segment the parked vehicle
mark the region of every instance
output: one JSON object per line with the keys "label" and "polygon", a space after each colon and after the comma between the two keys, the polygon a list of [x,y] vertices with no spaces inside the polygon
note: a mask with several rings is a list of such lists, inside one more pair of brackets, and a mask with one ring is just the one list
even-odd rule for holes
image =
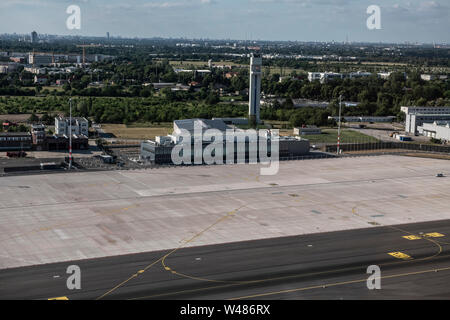
{"label": "parked vehicle", "polygon": [[14,152],[7,152],[7,157],[14,158],[22,158],[27,156],[27,153],[23,151],[18,151]]}

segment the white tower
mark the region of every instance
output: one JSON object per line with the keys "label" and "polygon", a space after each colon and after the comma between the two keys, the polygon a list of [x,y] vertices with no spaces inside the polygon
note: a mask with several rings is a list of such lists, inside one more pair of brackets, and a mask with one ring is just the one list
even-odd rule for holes
{"label": "white tower", "polygon": [[249,124],[256,124],[260,123],[260,96],[261,92],[262,62],[262,58],[260,54],[251,54],[250,67],[250,78],[249,101]]}

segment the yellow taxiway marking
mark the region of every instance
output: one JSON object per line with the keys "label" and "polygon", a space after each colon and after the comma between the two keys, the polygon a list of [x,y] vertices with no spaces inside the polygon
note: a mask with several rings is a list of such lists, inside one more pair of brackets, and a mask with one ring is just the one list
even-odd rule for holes
{"label": "yellow taxiway marking", "polygon": [[[253,299],[261,297],[287,293],[297,292],[323,288],[332,287],[351,284],[359,283],[363,283],[367,281],[367,277],[363,279],[353,280],[327,284],[324,284],[315,286],[299,288],[284,290],[280,291],[263,293],[259,294],[252,295],[240,297],[228,299],[226,300],[236,300],[249,299]],[[406,273],[389,275],[387,276],[380,276],[380,279],[389,279],[408,276],[425,274],[428,273],[433,273],[442,271],[446,271],[450,270],[450,267],[444,267],[446,268],[434,269],[426,270]]]}
{"label": "yellow taxiway marking", "polygon": [[65,296],[61,296],[63,297],[50,298],[47,300],[70,300]]}
{"label": "yellow taxiway marking", "polygon": [[404,236],[402,237],[408,240],[418,240],[423,238],[415,235],[410,235],[408,236]]}
{"label": "yellow taxiway marking", "polygon": [[430,238],[444,237],[444,235],[440,233],[436,232],[432,233],[430,233],[424,234],[424,237],[432,237]]}
{"label": "yellow taxiway marking", "polygon": [[442,237],[446,236],[442,234],[437,232],[435,232],[431,233],[423,234],[422,236],[412,235],[404,236],[402,237],[408,240],[417,240],[425,238],[435,238]]}
{"label": "yellow taxiway marking", "polygon": [[412,258],[412,257],[404,253],[400,252],[392,252],[388,253],[388,254],[396,258],[406,260],[411,260]]}

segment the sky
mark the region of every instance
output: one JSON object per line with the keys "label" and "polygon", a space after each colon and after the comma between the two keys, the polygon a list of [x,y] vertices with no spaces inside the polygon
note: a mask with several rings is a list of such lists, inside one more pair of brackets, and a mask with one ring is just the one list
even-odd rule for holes
{"label": "sky", "polygon": [[[444,0],[252,0],[13,0],[0,0],[0,33],[29,33],[34,30],[42,34],[105,36],[107,31],[113,36],[149,38],[153,37],[176,38],[256,40],[336,41],[341,42],[346,40],[362,42],[393,42],[450,43],[450,0]],[[81,28],[77,30],[69,30],[66,26],[66,21],[69,16],[65,11],[69,5],[78,5],[81,10]],[[369,30],[366,24],[368,18],[367,9],[370,5],[378,5],[381,10],[381,29]]]}

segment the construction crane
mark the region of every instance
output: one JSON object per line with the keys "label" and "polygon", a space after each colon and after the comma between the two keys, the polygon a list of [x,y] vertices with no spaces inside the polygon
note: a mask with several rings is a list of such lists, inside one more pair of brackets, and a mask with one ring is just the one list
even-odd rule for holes
{"label": "construction crane", "polygon": [[86,63],[86,48],[98,47],[101,45],[95,44],[90,44],[88,45],[77,45],[77,47],[81,47],[83,50],[82,64],[83,66],[84,67]]}

